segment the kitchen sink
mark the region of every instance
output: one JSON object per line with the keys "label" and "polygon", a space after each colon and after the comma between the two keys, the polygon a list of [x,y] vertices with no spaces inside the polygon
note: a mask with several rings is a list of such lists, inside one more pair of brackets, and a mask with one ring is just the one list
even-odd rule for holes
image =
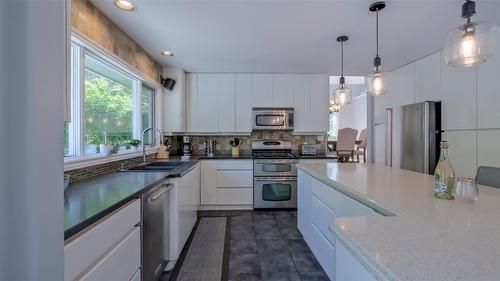
{"label": "kitchen sink", "polygon": [[187,164],[187,162],[177,161],[158,161],[160,162],[155,162],[144,164],[124,170],[127,171],[153,171],[151,172],[158,171],[171,171],[176,169],[186,164]]}

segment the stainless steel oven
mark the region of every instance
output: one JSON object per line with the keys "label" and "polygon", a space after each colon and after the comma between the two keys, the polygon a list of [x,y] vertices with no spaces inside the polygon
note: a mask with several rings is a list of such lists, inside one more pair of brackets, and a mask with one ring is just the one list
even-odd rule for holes
{"label": "stainless steel oven", "polygon": [[276,177],[291,177],[289,176],[296,177],[297,175],[297,170],[296,166],[298,162],[298,159],[254,159],[254,177],[270,177],[268,176]]}
{"label": "stainless steel oven", "polygon": [[254,177],[254,208],[297,208],[297,181],[296,177]]}
{"label": "stainless steel oven", "polygon": [[253,108],[253,130],[294,130],[294,108]]}

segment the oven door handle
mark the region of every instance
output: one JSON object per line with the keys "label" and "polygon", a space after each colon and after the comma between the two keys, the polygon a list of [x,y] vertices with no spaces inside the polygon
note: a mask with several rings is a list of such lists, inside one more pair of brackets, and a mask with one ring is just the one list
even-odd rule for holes
{"label": "oven door handle", "polygon": [[270,182],[268,181],[277,182],[282,182],[297,181],[297,178],[295,177],[254,177],[254,181],[259,181],[257,182],[265,181]]}

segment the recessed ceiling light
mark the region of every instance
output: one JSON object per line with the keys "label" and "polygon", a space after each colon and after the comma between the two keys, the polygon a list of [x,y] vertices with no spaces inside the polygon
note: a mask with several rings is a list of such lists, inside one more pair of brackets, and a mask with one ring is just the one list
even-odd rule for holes
{"label": "recessed ceiling light", "polygon": [[174,55],[173,52],[169,51],[165,50],[167,51],[162,51],[161,54],[165,56],[173,56]]}
{"label": "recessed ceiling light", "polygon": [[132,3],[130,1],[124,0],[115,0],[115,6],[116,6],[121,9],[127,11],[134,11],[136,8],[136,6]]}

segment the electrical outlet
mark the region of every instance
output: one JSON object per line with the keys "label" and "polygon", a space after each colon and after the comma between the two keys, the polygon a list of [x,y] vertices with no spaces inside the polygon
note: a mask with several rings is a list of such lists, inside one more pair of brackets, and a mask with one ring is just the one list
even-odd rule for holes
{"label": "electrical outlet", "polygon": [[324,141],[324,136],[317,136],[317,141],[322,142]]}

